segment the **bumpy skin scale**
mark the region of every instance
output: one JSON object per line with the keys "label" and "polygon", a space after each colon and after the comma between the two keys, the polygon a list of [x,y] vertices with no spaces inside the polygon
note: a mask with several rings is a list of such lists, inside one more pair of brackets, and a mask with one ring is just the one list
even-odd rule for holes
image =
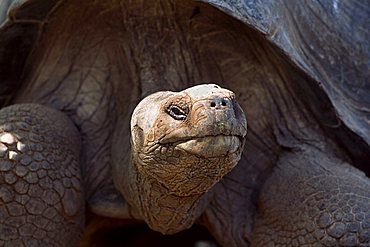
{"label": "bumpy skin scale", "polygon": [[80,143],[78,131],[65,116],[57,111],[46,107],[34,104],[22,104],[3,108],[0,112],[0,240],[0,246],[76,246],[82,233],[84,221],[84,205],[79,166],[79,157]]}
{"label": "bumpy skin scale", "polygon": [[[252,246],[364,246],[369,246],[370,242],[370,180],[348,164],[318,149],[305,146],[299,151],[282,156],[278,162],[276,170],[266,183],[262,191],[259,203],[260,210],[253,233]],[[314,154],[315,158],[311,159]]]}

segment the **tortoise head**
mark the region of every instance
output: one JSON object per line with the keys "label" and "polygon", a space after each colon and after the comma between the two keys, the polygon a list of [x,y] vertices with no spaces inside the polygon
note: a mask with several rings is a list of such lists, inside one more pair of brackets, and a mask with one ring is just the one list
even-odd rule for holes
{"label": "tortoise head", "polygon": [[168,193],[179,196],[186,196],[199,195],[205,193],[237,164],[241,156],[243,149],[246,132],[246,119],[242,109],[236,101],[234,93],[213,84],[195,86],[180,92],[158,92],[147,97],[140,102],[133,113],[131,121],[131,136],[133,161],[136,168],[141,175],[152,178],[167,189]]}

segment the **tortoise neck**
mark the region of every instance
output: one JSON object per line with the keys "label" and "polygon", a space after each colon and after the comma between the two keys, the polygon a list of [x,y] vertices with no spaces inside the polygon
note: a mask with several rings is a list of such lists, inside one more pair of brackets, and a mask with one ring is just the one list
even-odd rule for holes
{"label": "tortoise neck", "polygon": [[141,204],[141,215],[152,229],[156,230],[164,234],[173,234],[186,229],[190,228],[193,224],[201,215],[209,201],[209,194],[207,193],[201,195],[187,196],[185,197],[169,194],[169,191],[153,179],[149,179],[145,178],[141,186],[138,186]]}
{"label": "tortoise neck", "polygon": [[197,219],[201,216],[210,200],[212,193],[212,189],[206,193],[189,196],[179,196],[171,194],[166,188],[153,178],[145,176],[138,171],[134,163],[135,162],[129,162],[129,169],[125,171],[123,181],[127,182],[124,186],[119,186],[121,191],[131,207],[131,212],[135,218],[142,219],[154,230],[161,232],[163,234],[173,234],[181,231],[190,228]]}

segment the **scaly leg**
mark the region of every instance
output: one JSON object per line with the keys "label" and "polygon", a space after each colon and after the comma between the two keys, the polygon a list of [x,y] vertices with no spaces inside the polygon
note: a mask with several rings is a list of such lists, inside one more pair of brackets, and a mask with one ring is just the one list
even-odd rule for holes
{"label": "scaly leg", "polygon": [[311,147],[307,147],[299,151],[285,155],[280,159],[272,175],[266,183],[261,193],[259,204],[259,211],[253,233],[252,246],[370,246],[370,179],[356,169],[342,161],[330,156],[328,152],[324,152]]}
{"label": "scaly leg", "polygon": [[35,104],[20,104],[0,109],[0,246],[77,246],[84,225],[84,202],[82,184],[79,166],[80,141],[78,132],[69,119],[60,112],[47,107]]}

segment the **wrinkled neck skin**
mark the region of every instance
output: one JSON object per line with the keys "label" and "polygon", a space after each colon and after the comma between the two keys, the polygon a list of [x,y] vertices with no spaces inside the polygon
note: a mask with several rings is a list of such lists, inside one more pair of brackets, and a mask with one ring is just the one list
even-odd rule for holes
{"label": "wrinkled neck skin", "polygon": [[151,228],[164,234],[173,234],[181,231],[190,228],[193,224],[201,215],[211,199],[213,192],[212,187],[208,192],[189,196],[178,196],[171,193],[168,189],[163,186],[155,179],[151,177],[145,176],[139,172],[137,165],[140,161],[136,153],[132,154],[131,161],[125,159],[120,165],[122,170],[113,173],[117,175],[114,180],[117,187],[124,196],[131,207],[130,209],[131,213],[134,218],[144,220]]}

